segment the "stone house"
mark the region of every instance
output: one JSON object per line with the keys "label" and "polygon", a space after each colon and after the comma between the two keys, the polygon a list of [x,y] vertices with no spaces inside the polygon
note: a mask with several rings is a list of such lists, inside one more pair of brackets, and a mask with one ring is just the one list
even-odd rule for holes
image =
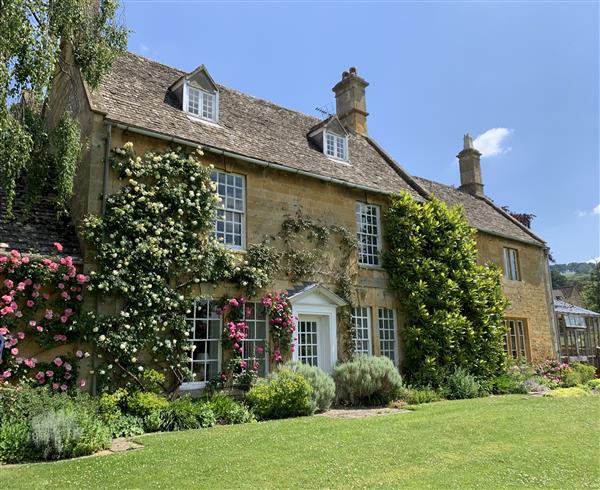
{"label": "stone house", "polygon": [[[103,212],[105,199],[121,185],[107,163],[111,149],[132,141],[137,152],[174,146],[203,146],[206,162],[214,165],[213,177],[225,202],[216,224],[216,232],[226,246],[244,254],[247,247],[279,232],[284,218],[300,211],[315,220],[345,227],[358,237],[359,252],[354,264],[357,286],[352,314],[354,350],[374,355],[386,355],[398,363],[402,354],[400,331],[402,320],[395,295],[387,289],[386,274],[381,266],[380,251],[386,247],[382,240],[381,217],[392,194],[404,190],[420,201],[433,194],[450,205],[461,204],[471,225],[476,228],[480,262],[494,262],[504,269],[503,288],[510,302],[506,315],[509,331],[505,344],[508,354],[536,361],[555,356],[557,350],[548,263],[548,249],[544,241],[497,206],[484,192],[479,155],[467,134],[458,155],[461,183],[459,189],[410,175],[367,133],[366,81],[352,67],[333,88],[336,100],[336,114],[322,120],[242,93],[214,82],[204,65],[188,73],[128,52],[119,58],[98,89],[90,92],[71,62],[56,75],[50,98],[49,126],[53,126],[66,109],[76,116],[86,137],[86,149],[76,176],[76,194],[71,205],[73,225],[77,225],[85,214]],[[273,289],[290,291],[294,311],[298,318],[298,344],[293,357],[329,371],[342,354],[345,334],[338,328],[340,307],[347,305],[327,279],[297,282],[284,275],[276,279]],[[200,387],[219,372],[223,362],[220,344],[221,323],[209,299],[199,302],[190,314],[191,340],[196,346],[191,366],[196,380],[189,388]],[[266,318],[258,303],[248,321],[251,328],[246,351],[255,353],[268,344]],[[0,224],[0,241],[27,249],[27,243],[11,243],[16,239],[19,223]],[[94,269],[93,255],[81,241],[78,249],[84,271]],[[199,288],[198,295],[217,298],[224,289]],[[102,304],[90,306],[108,314],[116,306]],[[333,246],[326,252],[335,258],[337,250]],[[268,359],[265,352],[263,367],[268,370]]]}

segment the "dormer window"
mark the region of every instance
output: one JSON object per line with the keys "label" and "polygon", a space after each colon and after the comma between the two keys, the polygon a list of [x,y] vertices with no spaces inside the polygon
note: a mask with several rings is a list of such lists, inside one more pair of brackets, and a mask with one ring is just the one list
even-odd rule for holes
{"label": "dormer window", "polygon": [[188,88],[188,101],[187,112],[196,116],[212,121],[216,122],[216,113],[215,109],[216,105],[216,93],[209,93],[205,91],[189,85]]}
{"label": "dormer window", "polygon": [[345,162],[349,161],[348,146],[348,134],[343,126],[335,115],[334,115],[322,121],[311,129],[308,135],[309,140],[313,142],[316,147],[328,157]]}
{"label": "dormer window", "polygon": [[325,148],[325,154],[332,157],[342,160],[346,160],[347,150],[346,151],[347,144],[347,140],[346,136],[340,136],[329,132],[325,132],[325,137],[326,141]]}
{"label": "dormer window", "polygon": [[177,97],[181,104],[181,109],[194,118],[205,121],[216,123],[218,122],[219,108],[219,91],[217,86],[212,79],[205,67],[202,65],[189,74],[182,77],[171,86],[171,90]]}

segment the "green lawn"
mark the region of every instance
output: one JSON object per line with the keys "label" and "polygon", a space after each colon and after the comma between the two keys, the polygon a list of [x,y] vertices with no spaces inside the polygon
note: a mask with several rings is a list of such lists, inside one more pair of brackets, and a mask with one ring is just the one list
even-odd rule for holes
{"label": "green lawn", "polygon": [[138,438],[146,448],[114,455],[0,469],[0,488],[199,488],[353,488],[357,487],[448,488],[503,488],[507,487],[596,488],[600,487],[600,397],[580,399],[554,399],[523,396],[507,396],[472,400],[443,402],[421,406],[415,412],[365,419],[347,420],[313,417],[175,433],[149,435]]}

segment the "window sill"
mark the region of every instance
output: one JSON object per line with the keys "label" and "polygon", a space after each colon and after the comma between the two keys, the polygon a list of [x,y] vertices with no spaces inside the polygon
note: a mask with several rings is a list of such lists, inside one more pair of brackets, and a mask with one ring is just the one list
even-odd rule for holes
{"label": "window sill", "polygon": [[347,166],[351,166],[350,162],[347,160],[340,159],[332,156],[331,155],[323,154],[327,157],[326,158],[336,163],[339,163]]}
{"label": "window sill", "polygon": [[378,265],[360,264],[361,263],[358,264],[359,268],[371,270],[377,270],[384,271],[384,269],[382,265]]}
{"label": "window sill", "polygon": [[202,123],[218,128],[223,128],[216,121],[203,118],[186,112],[187,118],[193,122],[198,122]]}

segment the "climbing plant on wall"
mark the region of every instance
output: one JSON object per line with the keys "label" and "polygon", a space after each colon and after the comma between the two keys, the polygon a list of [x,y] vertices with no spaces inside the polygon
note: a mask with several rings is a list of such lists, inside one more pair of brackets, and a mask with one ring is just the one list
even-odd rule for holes
{"label": "climbing plant on wall", "polygon": [[79,337],[79,318],[84,285],[89,280],[86,275],[78,273],[72,257],[59,255],[63,248],[59,243],[55,243],[57,256],[42,258],[28,254],[22,254],[17,250],[11,250],[8,255],[0,255],[0,340],[3,346],[0,356],[0,382],[25,382],[38,386],[47,386],[56,391],[73,390],[77,386],[78,361],[87,354],[81,351],[71,352],[65,351],[44,362],[35,357],[47,350],[73,344]]}
{"label": "climbing plant on wall", "polygon": [[405,317],[405,344],[404,371],[409,378],[421,384],[439,385],[459,366],[483,380],[500,372],[505,361],[502,340],[505,331],[503,316],[507,303],[502,293],[500,272],[495,265],[478,265],[474,228],[470,227],[460,207],[449,208],[440,200],[433,198],[424,202],[415,202],[407,192],[395,197],[383,217],[385,237],[390,249],[384,255],[384,266],[388,273],[390,288],[396,291]]}
{"label": "climbing plant on wall", "polygon": [[177,149],[136,155],[129,142],[123,148],[115,150],[112,165],[122,182],[122,187],[107,199],[105,215],[85,217],[82,226],[82,235],[94,247],[97,270],[91,273],[90,289],[102,297],[104,304],[114,302],[119,312],[112,315],[89,315],[86,338],[98,348],[98,367],[94,370],[101,385],[108,386],[122,379],[143,386],[140,374],[148,367],[158,368],[171,375],[165,389],[171,391],[184,381],[192,379],[189,370],[190,344],[188,340],[189,328],[185,320],[195,284],[227,281],[250,292],[266,285],[270,280],[274,255],[267,247],[254,247],[245,258],[222,246],[214,236],[215,209],[220,199],[211,180],[211,166],[202,165],[200,150],[190,153]]}

